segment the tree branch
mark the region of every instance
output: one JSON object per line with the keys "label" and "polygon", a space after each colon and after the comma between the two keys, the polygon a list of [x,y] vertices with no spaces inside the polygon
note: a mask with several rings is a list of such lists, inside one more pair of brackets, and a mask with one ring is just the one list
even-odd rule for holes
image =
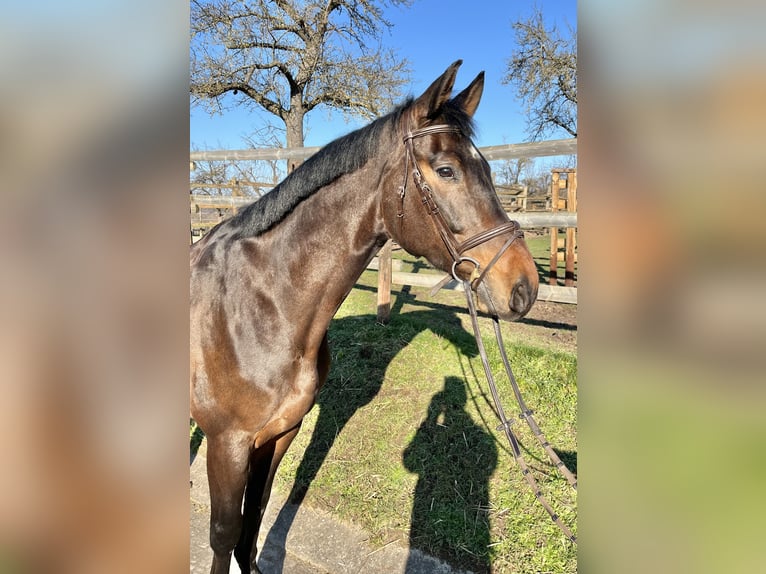
{"label": "tree branch", "polygon": [[370,115],[389,105],[398,94],[408,72],[406,61],[379,47],[381,29],[391,25],[383,17],[382,5],[407,5],[411,0],[191,0],[192,60],[190,92],[198,100],[221,106],[221,96],[230,92],[242,92],[245,101],[261,107],[283,120],[295,141],[296,127],[305,113],[322,104],[339,109],[346,113]]}

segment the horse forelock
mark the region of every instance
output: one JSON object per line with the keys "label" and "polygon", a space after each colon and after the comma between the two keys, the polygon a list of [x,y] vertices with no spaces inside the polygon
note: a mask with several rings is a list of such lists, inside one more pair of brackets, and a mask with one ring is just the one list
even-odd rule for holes
{"label": "horse forelock", "polygon": [[462,107],[454,102],[454,100],[449,100],[440,108],[434,112],[433,117],[429,118],[435,124],[443,123],[457,127],[464,136],[472,140],[475,137],[476,131],[475,123],[472,117],[464,111]]}

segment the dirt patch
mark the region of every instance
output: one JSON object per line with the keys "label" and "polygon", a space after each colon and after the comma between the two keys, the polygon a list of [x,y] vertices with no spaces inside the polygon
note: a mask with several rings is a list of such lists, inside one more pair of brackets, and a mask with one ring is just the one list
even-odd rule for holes
{"label": "dirt patch", "polygon": [[519,338],[528,338],[530,343],[538,344],[547,348],[575,353],[577,352],[577,305],[538,301],[534,305],[527,316],[515,324],[511,330],[512,334],[518,333]]}

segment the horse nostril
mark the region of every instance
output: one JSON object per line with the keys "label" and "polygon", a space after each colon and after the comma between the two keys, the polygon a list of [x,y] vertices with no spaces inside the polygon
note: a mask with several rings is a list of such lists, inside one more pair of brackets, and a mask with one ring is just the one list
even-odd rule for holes
{"label": "horse nostril", "polygon": [[512,292],[509,305],[511,309],[515,312],[522,314],[526,313],[531,305],[532,300],[531,293],[531,289],[528,282],[525,278],[521,278],[516,284]]}

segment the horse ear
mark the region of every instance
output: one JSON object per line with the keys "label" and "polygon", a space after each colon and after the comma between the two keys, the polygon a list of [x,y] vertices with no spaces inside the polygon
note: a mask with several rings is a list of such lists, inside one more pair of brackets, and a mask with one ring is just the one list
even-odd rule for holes
{"label": "horse ear", "polygon": [[456,96],[453,100],[454,103],[465,111],[469,116],[473,116],[479,104],[483,92],[484,80],[484,71],[481,71],[470,85]]}
{"label": "horse ear", "polygon": [[415,123],[418,125],[425,119],[433,115],[443,104],[449,100],[455,80],[458,69],[462,63],[462,60],[458,60],[450,65],[444,73],[432,83],[426,91],[413,102],[412,108]]}

